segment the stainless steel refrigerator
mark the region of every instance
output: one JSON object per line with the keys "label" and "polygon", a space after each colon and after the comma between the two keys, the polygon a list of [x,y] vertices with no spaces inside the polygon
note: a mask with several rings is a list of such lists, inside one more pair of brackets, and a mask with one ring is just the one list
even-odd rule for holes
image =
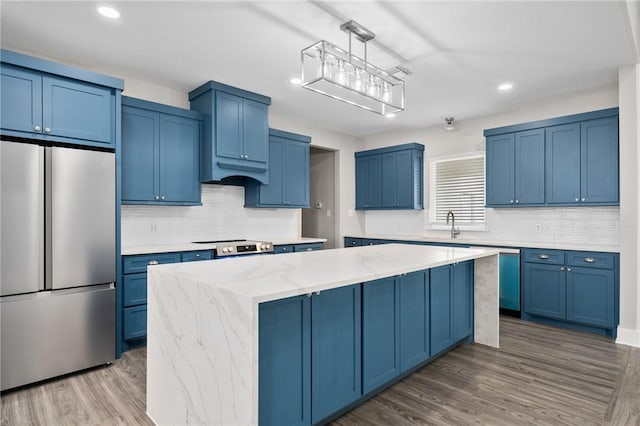
{"label": "stainless steel refrigerator", "polygon": [[2,390],[8,389],[109,362],[114,359],[115,349],[115,171],[115,153],[62,147],[45,147],[29,143],[0,141],[0,381]]}

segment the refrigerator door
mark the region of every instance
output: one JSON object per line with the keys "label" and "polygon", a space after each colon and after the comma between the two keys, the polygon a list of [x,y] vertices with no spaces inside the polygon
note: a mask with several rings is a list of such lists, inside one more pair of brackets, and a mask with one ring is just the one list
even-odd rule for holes
{"label": "refrigerator door", "polygon": [[114,153],[57,147],[47,148],[45,159],[47,172],[46,203],[45,211],[47,228],[46,264],[46,289],[58,289],[115,282],[115,157]]}
{"label": "refrigerator door", "polygon": [[44,289],[44,148],[38,145],[5,141],[0,142],[0,296],[35,292]]}

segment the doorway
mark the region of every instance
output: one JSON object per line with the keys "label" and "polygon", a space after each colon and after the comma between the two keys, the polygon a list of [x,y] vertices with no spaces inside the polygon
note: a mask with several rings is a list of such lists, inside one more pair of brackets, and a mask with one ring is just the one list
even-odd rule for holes
{"label": "doorway", "polygon": [[310,208],[302,209],[302,236],[313,238],[326,238],[325,249],[336,248],[336,237],[336,192],[335,188],[336,152],[328,149],[310,146]]}

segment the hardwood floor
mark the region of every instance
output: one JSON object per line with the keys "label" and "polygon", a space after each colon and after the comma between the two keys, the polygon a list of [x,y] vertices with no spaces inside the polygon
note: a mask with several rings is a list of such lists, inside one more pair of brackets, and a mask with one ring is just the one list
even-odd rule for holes
{"label": "hardwood floor", "polygon": [[[602,337],[525,322],[508,317],[501,317],[501,348],[497,350],[479,345],[463,345],[421,369],[335,421],[334,425],[620,425],[640,425],[640,349],[617,345]],[[2,395],[2,425],[146,425],[153,424],[145,415],[145,373],[146,351],[142,348],[127,352],[111,366],[91,370],[34,386],[7,392]]]}

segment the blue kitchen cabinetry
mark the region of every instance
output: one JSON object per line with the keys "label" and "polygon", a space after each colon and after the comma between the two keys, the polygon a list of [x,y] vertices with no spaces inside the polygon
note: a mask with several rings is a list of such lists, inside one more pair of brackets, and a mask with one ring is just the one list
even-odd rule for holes
{"label": "blue kitchen cabinetry", "polygon": [[493,129],[485,130],[486,142],[486,203],[488,207],[535,206],[572,206],[619,205],[619,154],[618,131],[618,108],[603,110]]}
{"label": "blue kitchen cabinetry", "polygon": [[486,202],[487,206],[512,206],[544,204],[544,166],[545,156],[544,132],[541,128],[533,130],[504,134],[487,137],[486,144]]}
{"label": "blue kitchen cabinetry", "polygon": [[400,145],[358,152],[355,153],[356,165],[356,209],[361,210],[384,209],[423,209],[423,183],[424,163],[423,159],[424,145],[416,143]]}
{"label": "blue kitchen cabinetry", "polygon": [[116,112],[123,87],[122,80],[66,66],[52,62],[8,51],[2,49],[2,62],[0,66],[1,83],[0,130],[3,135],[55,142],[102,147],[114,149],[116,145],[116,123],[119,119]]}
{"label": "blue kitchen cabinetry", "polygon": [[361,374],[361,285],[357,284],[303,296],[259,304],[259,424],[264,425],[299,424],[306,425],[320,421],[360,398],[362,393]]}
{"label": "blue kitchen cabinetry", "polygon": [[201,182],[219,181],[229,177],[247,177],[252,178],[263,184],[269,184],[269,144],[268,107],[272,100],[268,97],[212,81],[210,81],[188,93],[191,109],[203,113],[206,118],[203,123],[203,142],[201,146]]}
{"label": "blue kitchen cabinetry", "polygon": [[[117,315],[122,317],[122,330],[116,330],[116,337],[122,348],[122,353],[131,347],[144,344],[147,332],[147,266],[152,265],[213,259],[213,250],[200,250],[197,251],[162,253],[122,256],[122,267],[123,275],[119,281],[122,285],[117,287]],[[116,357],[120,358],[120,353],[116,353]]]}
{"label": "blue kitchen cabinetry", "polygon": [[309,207],[309,145],[311,141],[310,137],[274,129],[269,129],[269,184],[261,184],[256,181],[248,182],[245,186],[245,207],[290,208],[300,208]]}
{"label": "blue kitchen cabinetry", "polygon": [[274,245],[274,254],[290,253],[295,252],[302,252],[319,250],[323,250],[323,243],[322,242],[318,243],[314,243],[292,244],[278,245]]}
{"label": "blue kitchen cabinetry", "polygon": [[513,311],[520,311],[520,256],[517,254],[511,254],[501,253],[499,261],[499,278],[500,284],[499,305],[501,309],[505,309]]}
{"label": "blue kitchen cabinetry", "polygon": [[201,115],[196,112],[123,96],[122,103],[122,203],[128,204],[200,205],[199,154],[201,138]]}
{"label": "blue kitchen cabinetry", "polygon": [[523,318],[605,335],[615,337],[618,320],[619,290],[619,258],[617,254],[609,253],[531,249],[525,249],[523,259]]}

